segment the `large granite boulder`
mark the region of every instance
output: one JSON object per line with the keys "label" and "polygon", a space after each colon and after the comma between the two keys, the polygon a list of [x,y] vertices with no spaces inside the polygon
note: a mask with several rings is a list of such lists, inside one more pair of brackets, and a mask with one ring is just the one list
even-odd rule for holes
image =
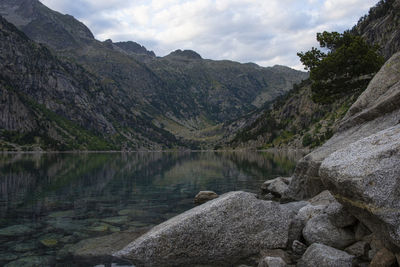
{"label": "large granite boulder", "polygon": [[195,196],[194,201],[194,203],[199,205],[207,202],[216,198],[218,198],[218,194],[212,191],[201,191]]}
{"label": "large granite boulder", "polygon": [[372,80],[366,90],[353,105],[348,112],[342,122],[336,134],[322,146],[306,156],[301,160],[297,166],[288,189],[283,196],[283,201],[306,199],[314,196],[326,189],[321,179],[319,171],[322,162],[333,153],[344,148],[357,141],[386,129],[394,126],[399,123],[400,117],[400,53],[396,53],[385,64]]}
{"label": "large granite boulder", "polygon": [[299,262],[297,266],[300,267],[349,267],[353,267],[353,261],[355,257],[345,252],[322,244],[314,243],[307,250]]}
{"label": "large granite boulder", "polygon": [[230,192],[200,206],[196,207],[157,226],[113,255],[127,259],[139,266],[188,266],[196,264],[200,264],[223,266],[231,265],[241,259],[258,253],[262,250],[269,249],[286,248],[288,241],[288,235],[290,224],[296,213],[291,207],[274,202],[257,199],[254,194],[242,192]]}
{"label": "large granite boulder", "polygon": [[386,240],[391,242],[395,246],[400,248],[400,124],[353,143],[342,149],[332,154],[326,159],[323,162],[320,169],[320,175],[325,186],[333,192],[338,200],[354,215],[371,230],[380,236],[381,240]]}
{"label": "large granite boulder", "polygon": [[355,237],[354,233],[348,229],[339,228],[332,224],[327,214],[323,214],[310,219],[303,230],[303,235],[308,244],[316,243],[320,243],[334,248],[343,249],[355,242]]}

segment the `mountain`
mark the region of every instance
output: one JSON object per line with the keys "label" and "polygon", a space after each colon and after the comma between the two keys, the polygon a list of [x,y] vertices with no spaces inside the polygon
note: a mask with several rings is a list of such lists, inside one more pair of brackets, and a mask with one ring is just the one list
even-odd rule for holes
{"label": "mountain", "polygon": [[356,26],[355,25],[351,31],[362,36],[371,44],[379,45],[382,53],[386,60],[390,58],[395,53],[400,50],[400,31],[399,27],[400,13],[400,0],[381,0],[375,6],[370,9],[368,14],[362,17],[359,21]]}
{"label": "mountain", "polygon": [[[116,103],[118,107],[111,114],[107,112],[103,117],[114,116],[105,123],[125,137],[122,129],[127,130],[132,140],[152,140],[152,142],[135,141],[134,144],[126,144],[132,148],[145,147],[159,147],[174,146],[205,146],[210,142],[220,139],[223,134],[222,123],[235,119],[262,106],[291,89],[293,84],[307,78],[307,73],[280,66],[266,68],[253,64],[242,64],[230,61],[216,61],[204,59],[196,52],[178,50],[164,57],[156,57],[153,52],[134,42],[113,42],[109,40],[103,42],[97,41],[86,26],[69,15],[63,15],[48,8],[36,0],[0,0],[0,15],[15,25],[31,39],[46,46],[57,59],[80,67],[87,75],[91,75],[99,85],[98,94],[87,102],[91,105],[98,107],[95,102],[102,98],[105,102]],[[74,122],[84,129],[93,130],[108,140],[110,131],[106,132],[97,127],[90,128],[79,119],[61,113],[52,105],[48,105],[49,110]],[[151,138],[156,131],[159,138]],[[151,130],[149,134],[145,133],[147,128]],[[164,141],[170,139],[172,143]]]}
{"label": "mountain", "polygon": [[131,112],[130,107],[122,104],[113,88],[106,85],[97,77],[93,75],[77,64],[62,60],[54,55],[44,46],[31,41],[25,34],[19,31],[16,27],[0,17],[0,70],[0,90],[1,94],[0,113],[0,131],[1,147],[6,150],[15,148],[14,144],[25,145],[25,149],[70,150],[104,150],[145,147],[150,148],[161,148],[160,144],[171,147],[179,143],[171,134],[155,126],[142,114],[135,114]]}
{"label": "mountain", "polygon": [[[218,147],[244,148],[242,147],[263,148],[275,147],[312,148],[320,146],[334,134],[338,129],[340,121],[357,98],[360,93],[347,92],[345,97],[337,98],[331,103],[316,103],[312,99],[311,81],[306,81],[293,87],[295,88],[284,96],[278,98],[265,108],[228,124],[224,125],[232,134],[225,135],[223,140],[219,142]],[[365,41],[371,45],[379,45],[381,54],[387,59],[400,50],[400,31],[398,27],[398,22],[400,18],[400,0],[383,0],[371,8],[368,15],[363,16],[351,31],[352,34],[362,36]],[[352,77],[355,82],[360,81],[368,77]]]}

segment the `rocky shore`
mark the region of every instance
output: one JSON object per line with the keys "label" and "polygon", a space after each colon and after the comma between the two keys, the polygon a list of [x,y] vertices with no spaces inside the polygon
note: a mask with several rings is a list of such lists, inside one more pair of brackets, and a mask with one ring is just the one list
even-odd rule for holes
{"label": "rocky shore", "polygon": [[157,226],[120,249],[112,251],[112,256],[128,260],[137,266],[393,266],[400,265],[400,52],[389,60],[371,82],[367,89],[350,109],[341,124],[336,134],[324,145],[311,153],[300,161],[293,176],[289,178],[279,177],[263,184],[259,195],[242,192],[230,192],[188,211]]}

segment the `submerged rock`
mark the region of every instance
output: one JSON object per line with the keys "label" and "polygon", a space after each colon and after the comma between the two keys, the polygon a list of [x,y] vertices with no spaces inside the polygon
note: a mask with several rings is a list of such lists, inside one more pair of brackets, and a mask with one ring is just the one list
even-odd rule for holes
{"label": "submerged rock", "polygon": [[5,265],[4,267],[23,267],[42,266],[50,266],[54,265],[55,261],[55,258],[50,256],[30,256],[32,257],[27,257],[19,259],[15,261],[13,261]]}
{"label": "submerged rock", "polygon": [[351,255],[345,252],[322,244],[314,243],[307,250],[299,262],[297,266],[300,267],[317,267],[315,266],[322,267],[353,267],[353,262],[354,256]]}
{"label": "submerged rock", "polygon": [[157,226],[113,255],[127,259],[140,266],[168,266],[202,264],[217,264],[221,266],[229,265],[249,256],[258,253],[264,249],[286,248],[288,241],[288,233],[290,224],[296,213],[288,208],[275,202],[259,200],[254,194],[242,192],[232,192],[223,195],[216,199],[190,210],[167,221]]}
{"label": "submerged rock", "polygon": [[125,232],[115,233],[110,235],[82,240],[76,244],[72,245],[66,245],[60,252],[59,256],[65,258],[71,256],[80,261],[87,262],[91,264],[95,262],[109,261],[114,258],[110,255],[120,250],[141,235],[144,232],[133,232],[127,231]]}
{"label": "submerged rock", "polygon": [[105,218],[100,221],[102,221],[109,224],[118,225],[123,225],[130,221],[128,216],[116,216],[118,217],[113,217]]}
{"label": "submerged rock", "polygon": [[4,228],[0,229],[0,237],[8,237],[17,236],[28,235],[34,232],[34,231],[35,230],[30,227],[25,225],[13,225],[15,226],[11,226]]}
{"label": "submerged rock", "polygon": [[215,192],[211,191],[201,191],[195,196],[194,201],[194,203],[197,204],[202,204],[219,197]]}

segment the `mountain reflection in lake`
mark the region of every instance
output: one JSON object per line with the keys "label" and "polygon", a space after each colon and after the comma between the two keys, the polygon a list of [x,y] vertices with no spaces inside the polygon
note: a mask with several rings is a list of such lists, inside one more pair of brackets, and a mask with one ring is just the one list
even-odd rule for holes
{"label": "mountain reflection in lake", "polygon": [[213,190],[219,194],[235,190],[257,192],[263,181],[279,176],[287,176],[293,172],[296,161],[302,154],[295,154],[260,152],[145,152],[141,153],[98,153],[76,154],[0,154],[0,267],[8,262],[10,266],[17,266],[26,261],[44,262],[51,265],[72,266],[69,247],[83,239],[104,235],[129,229],[138,229],[159,223],[168,219],[175,215],[193,207],[193,198],[200,190]]}

